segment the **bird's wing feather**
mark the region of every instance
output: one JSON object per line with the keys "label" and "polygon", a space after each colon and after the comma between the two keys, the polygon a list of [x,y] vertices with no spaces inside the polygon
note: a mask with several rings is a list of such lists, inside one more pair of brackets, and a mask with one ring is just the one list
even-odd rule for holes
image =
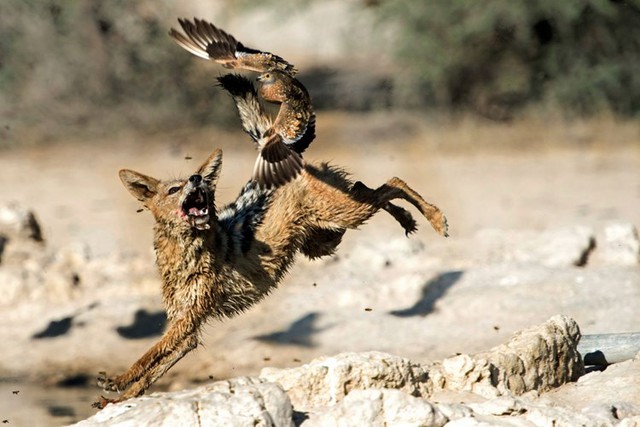
{"label": "bird's wing feather", "polygon": [[308,148],[311,143],[315,139],[316,133],[315,135],[316,117],[313,112],[302,135],[296,140],[287,145],[297,153],[302,153]]}
{"label": "bird's wing feather", "polygon": [[255,87],[247,78],[236,74],[229,74],[218,77],[218,82],[233,98],[240,116],[243,128],[259,146],[266,134],[272,129],[272,121],[265,112],[263,107],[259,100]]}
{"label": "bird's wing feather", "polygon": [[231,95],[235,102],[239,112],[244,130],[252,137],[259,147],[259,154],[254,167],[252,179],[265,188],[277,187],[288,182],[297,176],[304,167],[302,156],[284,143],[281,135],[274,131],[272,122],[264,110],[258,98],[255,88],[251,82],[243,76],[229,74],[218,78],[220,85]]}
{"label": "bird's wing feather", "polygon": [[188,51],[200,57],[213,60],[228,68],[236,68],[259,72],[264,72],[278,70],[293,76],[297,71],[294,66],[281,57],[274,54],[247,47],[223,30],[204,20],[194,18],[193,22],[186,19],[177,19],[185,35],[172,28],[168,34],[182,47]]}

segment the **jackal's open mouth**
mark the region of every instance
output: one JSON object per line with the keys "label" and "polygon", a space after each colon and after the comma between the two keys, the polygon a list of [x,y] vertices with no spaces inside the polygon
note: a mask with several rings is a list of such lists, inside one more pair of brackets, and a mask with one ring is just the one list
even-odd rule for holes
{"label": "jackal's open mouth", "polygon": [[182,212],[185,218],[190,224],[191,226],[201,230],[209,228],[209,217],[208,198],[206,192],[200,188],[194,188],[186,197],[182,204]]}

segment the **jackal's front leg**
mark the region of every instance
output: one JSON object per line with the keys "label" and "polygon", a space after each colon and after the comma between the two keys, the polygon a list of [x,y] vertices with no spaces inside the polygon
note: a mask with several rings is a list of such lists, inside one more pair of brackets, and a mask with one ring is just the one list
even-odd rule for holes
{"label": "jackal's front leg", "polygon": [[189,352],[197,347],[198,343],[198,337],[196,333],[186,338],[180,346],[161,359],[149,369],[136,381],[129,386],[124,393],[117,397],[112,399],[101,396],[98,401],[93,404],[94,407],[102,409],[109,403],[116,403],[142,395],[147,389],[183,357]]}
{"label": "jackal's front leg", "polygon": [[120,398],[112,400],[103,398],[94,404],[95,407],[102,407],[111,401],[120,401],[143,394],[148,387],[187,353],[197,346],[198,323],[189,317],[177,320],[173,323],[158,342],[151,348],[123,374],[115,377],[108,377],[103,371],[98,378],[98,385],[106,391],[119,392],[126,391]]}

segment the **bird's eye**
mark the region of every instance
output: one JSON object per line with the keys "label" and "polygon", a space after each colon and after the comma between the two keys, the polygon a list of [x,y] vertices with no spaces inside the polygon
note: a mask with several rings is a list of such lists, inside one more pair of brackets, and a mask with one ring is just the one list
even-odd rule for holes
{"label": "bird's eye", "polygon": [[264,78],[266,79],[270,79],[271,75],[269,73],[265,73],[267,74],[264,74]]}
{"label": "bird's eye", "polygon": [[175,193],[179,191],[180,189],[180,187],[178,186],[173,186],[175,187],[171,187],[168,191],[169,196],[170,195]]}

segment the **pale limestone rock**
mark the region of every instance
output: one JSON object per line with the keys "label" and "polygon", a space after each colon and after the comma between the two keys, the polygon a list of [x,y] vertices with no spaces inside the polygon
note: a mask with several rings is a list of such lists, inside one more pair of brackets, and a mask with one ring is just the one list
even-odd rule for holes
{"label": "pale limestone rock", "polygon": [[159,426],[189,426],[272,427],[281,427],[293,426],[291,404],[287,396],[278,385],[249,377],[240,377],[230,380],[217,382],[190,390],[166,393],[155,393],[149,396],[109,405],[95,415],[75,425],[79,427],[100,426],[148,425]]}
{"label": "pale limestone rock", "polygon": [[446,418],[450,420],[454,420],[459,419],[470,417],[475,413],[468,405],[457,403],[439,403],[435,405],[440,412]]}
{"label": "pale limestone rock", "polygon": [[352,390],[376,388],[389,388],[398,389],[415,396],[428,396],[434,388],[427,368],[406,359],[378,352],[367,352],[363,353],[345,353],[332,357],[322,357],[298,368],[288,369],[263,368],[260,377],[280,384],[288,394],[297,410],[307,410],[314,407],[334,405],[339,402]]}
{"label": "pale limestone rock", "polygon": [[613,424],[604,423],[602,419],[595,419],[587,415],[581,414],[567,408],[559,407],[535,406],[532,405],[527,407],[527,412],[522,415],[523,418],[537,426],[578,427],[601,427]]}
{"label": "pale limestone rock", "polygon": [[594,371],[582,376],[576,383],[568,383],[541,396],[537,401],[541,404],[551,406],[563,406],[594,417],[598,417],[612,422],[635,416],[640,416],[640,361],[630,360],[608,366],[605,371]]}
{"label": "pale limestone rock", "polygon": [[302,424],[303,427],[330,427],[338,425],[345,427],[371,426],[438,427],[445,425],[448,420],[439,410],[436,406],[423,399],[412,396],[399,390],[379,389],[369,389],[367,390],[355,390],[351,392],[339,403],[323,411],[319,411]]}
{"label": "pale limestone rock", "polygon": [[468,416],[463,418],[453,420],[445,425],[448,427],[521,427],[535,427],[535,425],[518,418],[512,417],[507,417],[481,416]]}
{"label": "pale limestone rock", "polygon": [[502,396],[497,398],[491,399],[481,403],[472,403],[467,406],[476,414],[483,415],[506,416],[517,415],[526,412],[526,407],[521,401],[511,396]]}
{"label": "pale limestone rock", "polygon": [[442,372],[445,388],[453,390],[470,391],[488,398],[510,393],[517,395],[533,390],[546,391],[568,382],[577,380],[584,372],[584,367],[577,349],[580,333],[577,323],[567,316],[558,315],[553,317],[542,325],[519,332],[507,344],[500,345],[487,352],[471,356],[461,355],[446,359],[442,363]]}
{"label": "pale limestone rock", "polygon": [[617,427],[640,427],[640,416],[635,416],[634,417],[623,419],[618,425],[617,423]]}

